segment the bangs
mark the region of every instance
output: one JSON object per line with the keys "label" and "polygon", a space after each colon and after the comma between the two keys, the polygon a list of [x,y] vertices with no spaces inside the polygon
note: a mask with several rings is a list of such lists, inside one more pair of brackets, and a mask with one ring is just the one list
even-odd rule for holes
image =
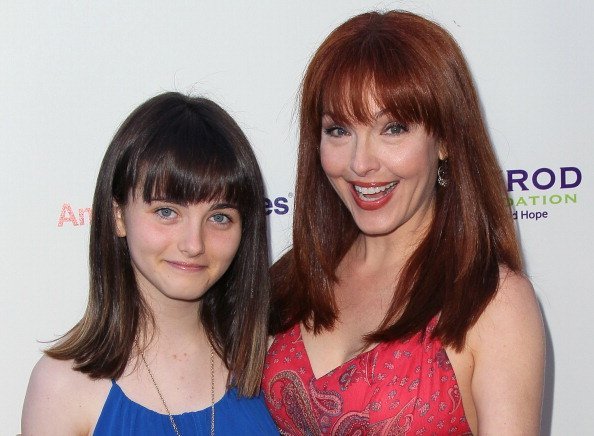
{"label": "bangs", "polygon": [[176,123],[172,123],[164,126],[154,135],[154,139],[140,152],[135,165],[131,162],[133,168],[130,187],[147,202],[162,200],[185,204],[214,201],[223,201],[237,207],[242,186],[246,177],[237,159],[232,139],[227,137],[217,129],[198,119],[187,119]]}
{"label": "bangs", "polygon": [[329,114],[336,122],[370,124],[377,116],[372,107],[373,104],[399,122],[423,124],[430,134],[438,129],[439,123],[437,109],[439,105],[432,86],[435,73],[423,56],[413,52],[414,48],[406,45],[401,38],[395,35],[365,29],[346,42],[339,40],[322,53],[318,53],[319,64],[313,74],[315,83],[320,83],[317,103],[320,114]]}
{"label": "bangs", "polygon": [[200,158],[193,162],[173,153],[168,153],[155,165],[145,165],[142,171],[142,195],[144,202],[150,202],[156,200],[164,200],[182,204],[188,204],[215,201],[223,201],[237,207],[239,187],[241,186],[241,177],[235,166],[235,162],[223,159],[218,161],[212,160],[205,156],[204,160]]}

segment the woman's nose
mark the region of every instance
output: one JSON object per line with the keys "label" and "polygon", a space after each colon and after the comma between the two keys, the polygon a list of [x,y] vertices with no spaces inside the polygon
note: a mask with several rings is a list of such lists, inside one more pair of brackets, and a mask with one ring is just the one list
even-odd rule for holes
{"label": "woman's nose", "polygon": [[362,134],[356,136],[350,167],[353,172],[359,177],[363,177],[376,170],[379,168],[379,161],[376,155],[372,138],[370,134]]}

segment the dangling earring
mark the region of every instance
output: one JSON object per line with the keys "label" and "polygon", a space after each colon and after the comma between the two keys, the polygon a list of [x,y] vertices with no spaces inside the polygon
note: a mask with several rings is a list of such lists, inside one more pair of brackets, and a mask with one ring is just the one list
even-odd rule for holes
{"label": "dangling earring", "polygon": [[445,160],[440,160],[439,163],[437,171],[437,181],[438,185],[442,187],[446,187],[448,185],[447,166],[447,159]]}

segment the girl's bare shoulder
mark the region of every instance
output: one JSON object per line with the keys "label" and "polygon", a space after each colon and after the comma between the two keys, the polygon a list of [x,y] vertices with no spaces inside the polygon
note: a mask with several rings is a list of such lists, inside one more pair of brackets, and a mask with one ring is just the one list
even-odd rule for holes
{"label": "girl's bare shoulder", "polygon": [[104,379],[94,380],[83,373],[74,369],[72,360],[60,360],[44,355],[33,368],[29,382],[23,408],[22,419],[22,436],[33,434],[57,435],[62,434],[90,434],[96,423],[108,393],[111,385],[110,381]]}

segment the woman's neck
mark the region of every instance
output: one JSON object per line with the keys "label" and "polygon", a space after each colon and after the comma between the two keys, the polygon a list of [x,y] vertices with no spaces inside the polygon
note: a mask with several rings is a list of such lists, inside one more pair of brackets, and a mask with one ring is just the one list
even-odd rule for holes
{"label": "woman's neck", "polygon": [[389,269],[393,271],[395,267],[398,271],[404,265],[424,238],[432,223],[433,209],[429,207],[426,212],[410,220],[390,233],[381,235],[369,235],[362,233],[358,236],[353,245],[345,257],[343,264],[350,264],[371,272]]}

